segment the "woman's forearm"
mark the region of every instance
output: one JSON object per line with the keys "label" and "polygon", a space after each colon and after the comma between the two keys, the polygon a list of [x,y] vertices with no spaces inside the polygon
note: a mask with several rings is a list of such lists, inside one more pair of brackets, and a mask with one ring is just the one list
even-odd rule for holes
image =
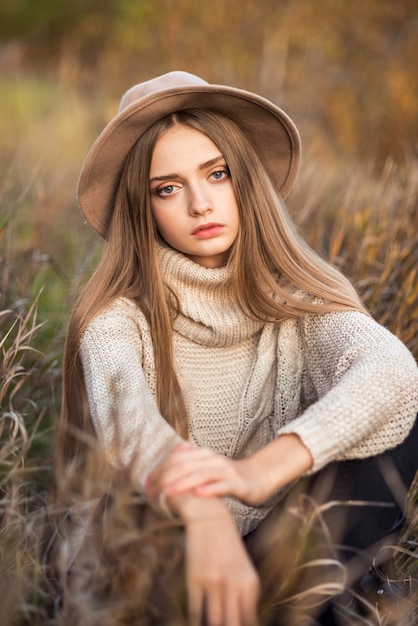
{"label": "woman's forearm", "polygon": [[[247,465],[247,469],[254,474],[255,483],[259,485],[262,492],[259,496],[255,498],[258,502],[262,502],[276,491],[304,474],[311,468],[313,461],[310,451],[305,446],[297,435],[293,434],[286,434],[280,436],[259,450],[249,458],[242,461],[243,465]],[[254,497],[250,497],[249,500],[254,500]]]}

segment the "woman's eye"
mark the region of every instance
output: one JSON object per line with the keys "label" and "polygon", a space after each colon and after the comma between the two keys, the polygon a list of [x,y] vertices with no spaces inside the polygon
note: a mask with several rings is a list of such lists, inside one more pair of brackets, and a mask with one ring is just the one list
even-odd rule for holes
{"label": "woman's eye", "polygon": [[173,185],[166,185],[166,186],[158,188],[157,189],[156,191],[157,195],[162,196],[166,196],[170,195],[175,191],[176,187]]}
{"label": "woman's eye", "polygon": [[212,173],[212,177],[216,180],[220,180],[228,176],[229,174],[229,170],[225,169],[221,169],[223,170],[216,170],[216,171]]}

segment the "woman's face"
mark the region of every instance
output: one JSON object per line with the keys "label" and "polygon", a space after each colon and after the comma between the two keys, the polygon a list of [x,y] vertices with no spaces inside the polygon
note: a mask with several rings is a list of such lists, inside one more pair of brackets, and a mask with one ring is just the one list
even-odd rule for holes
{"label": "woman's face", "polygon": [[205,135],[190,127],[178,124],[169,129],[156,143],[151,161],[150,176],[150,194],[152,211],[159,233],[168,244],[202,266],[209,268],[219,267],[225,263],[228,251],[236,239],[239,227],[239,216],[238,207],[225,159],[215,144]]}

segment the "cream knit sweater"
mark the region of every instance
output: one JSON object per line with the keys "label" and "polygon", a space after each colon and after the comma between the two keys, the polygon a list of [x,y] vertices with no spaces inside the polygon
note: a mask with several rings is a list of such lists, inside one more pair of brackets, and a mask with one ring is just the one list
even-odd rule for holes
{"label": "cream knit sweater", "polygon": [[[402,442],[413,424],[418,408],[418,371],[413,357],[398,339],[366,315],[355,312],[341,312],[317,315],[311,314],[276,325],[251,321],[238,309],[233,300],[225,268],[209,269],[196,264],[170,248],[160,247],[159,260],[163,274],[179,296],[181,311],[174,323],[175,368],[185,397],[188,412],[190,440],[200,446],[206,446],[228,457],[241,458],[250,455],[282,433],[296,433],[312,453],[315,471],[331,461],[375,455]],[[143,314],[133,302],[121,297],[91,322],[82,336],[80,351],[91,414],[98,437],[114,463],[133,463],[137,490],[141,490],[146,476],[180,439],[159,413],[155,399],[156,381],[150,332]],[[256,527],[277,500],[284,495],[284,490],[260,507],[250,507],[230,498],[227,502],[242,535]]]}

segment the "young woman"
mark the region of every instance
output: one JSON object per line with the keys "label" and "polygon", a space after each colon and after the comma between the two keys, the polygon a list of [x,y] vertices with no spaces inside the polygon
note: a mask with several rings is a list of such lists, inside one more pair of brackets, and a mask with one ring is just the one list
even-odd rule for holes
{"label": "young woman", "polygon": [[[186,570],[191,624],[200,624],[203,614],[209,625],[255,624],[260,581],[247,547],[256,543],[268,513],[278,509],[297,478],[311,475],[310,486],[326,473],[335,475],[326,499],[363,500],[354,517],[345,510],[339,538],[347,550],[365,551],[389,534],[402,518],[405,496],[416,469],[417,366],[406,347],[368,315],[352,286],[341,274],[321,259],[299,238],[281,202],[291,190],[299,166],[300,139],[292,120],[274,104],[250,92],[211,84],[185,72],[173,72],[133,87],[122,99],[119,113],[106,127],[86,157],[79,183],[79,203],[87,221],[105,240],[103,256],[72,314],[65,348],[63,410],[56,456],[68,467],[77,462],[81,482],[87,432],[97,437],[111,465],[132,467],[132,489],[145,494],[164,511],[183,520],[186,540]],[[391,460],[399,480],[394,494],[379,470],[381,458]],[[379,510],[368,500],[388,505]]]}

